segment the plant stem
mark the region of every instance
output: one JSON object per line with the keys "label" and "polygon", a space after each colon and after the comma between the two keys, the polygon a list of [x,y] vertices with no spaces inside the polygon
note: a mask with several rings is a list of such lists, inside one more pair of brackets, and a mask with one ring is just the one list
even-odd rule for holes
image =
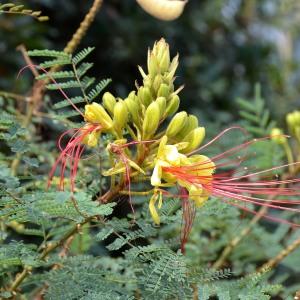
{"label": "plant stem", "polygon": [[264,272],[265,270],[269,270],[274,268],[275,267],[286,257],[292,252],[300,246],[300,237],[293,242],[293,243],[289,245],[278,254],[278,255],[271,259],[260,267],[257,271],[258,272]]}
{"label": "plant stem", "polygon": [[[85,15],[84,19],[64,49],[64,52],[69,53],[73,53],[76,49],[92,23],[96,15],[102,4],[103,0],[94,0],[94,2],[88,13]],[[46,81],[37,81],[34,85],[32,89],[32,94],[31,101],[28,105],[27,109],[26,116],[22,125],[26,128],[30,125],[31,119],[36,107],[42,100],[45,87]],[[22,157],[20,153],[18,153],[12,163],[11,167],[13,175],[16,175]],[[23,55],[27,65],[32,66],[33,64],[27,54],[24,46],[20,46],[19,48]],[[31,69],[35,77],[39,75],[35,68],[31,67]],[[56,68],[52,68],[50,72],[56,71]]]}
{"label": "plant stem", "polygon": [[[44,260],[50,252],[51,252],[61,245],[72,236],[76,233],[78,232],[78,228],[79,228],[90,221],[91,219],[92,218],[87,218],[83,223],[77,224],[59,240],[55,242],[49,244],[40,255],[39,258],[40,260]],[[32,269],[31,267],[25,266],[20,274],[16,276],[15,280],[14,281],[8,289],[8,291],[14,292],[28,275],[29,275]]]}
{"label": "plant stem", "polygon": [[92,6],[89,11],[85,16],[83,21],[81,22],[79,27],[73,35],[71,40],[69,41],[64,49],[64,52],[68,53],[72,53],[75,51],[82,39],[85,35],[88,29],[92,23],[96,15],[102,4],[103,0],[95,0]]}
{"label": "plant stem", "polygon": [[213,264],[212,268],[217,269],[221,268],[223,265],[225,261],[232,252],[235,247],[243,240],[243,238],[249,234],[256,223],[264,216],[268,209],[268,207],[267,206],[263,206],[258,212],[255,216],[250,222],[246,228],[244,228],[238,236],[231,240],[221,254],[221,255],[217,261]]}
{"label": "plant stem", "polygon": [[146,196],[150,194],[151,193],[153,193],[154,189],[150,189],[152,190],[141,192],[143,191],[129,191],[131,192],[124,190],[119,191],[119,194],[124,195],[131,195]]}
{"label": "plant stem", "polygon": [[0,91],[0,96],[7,98],[10,98],[22,101],[29,102],[31,101],[31,98],[29,97],[24,96],[14,93],[12,93],[4,91]]}

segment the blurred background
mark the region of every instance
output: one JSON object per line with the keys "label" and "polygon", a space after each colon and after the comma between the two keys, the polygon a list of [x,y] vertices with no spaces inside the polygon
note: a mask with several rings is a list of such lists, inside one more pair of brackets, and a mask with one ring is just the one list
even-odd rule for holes
{"label": "blurred background", "polygon": [[[186,6],[184,13],[178,20],[171,22],[159,21],[144,12],[134,0],[107,0],[104,4],[79,49],[95,45],[96,49],[89,61],[95,61],[94,76],[98,78],[112,78],[113,82],[108,89],[122,98],[133,88],[136,78],[141,78],[136,68],[138,64],[144,65],[146,61],[146,49],[163,36],[170,43],[173,54],[180,53],[179,75],[177,79],[177,85],[184,84],[185,88],[181,94],[182,108],[199,115],[203,121],[217,122],[219,125],[233,123],[238,117],[236,99],[240,97],[251,100],[254,94],[254,83],[260,83],[262,93],[273,116],[282,126],[285,113],[300,107],[299,90],[299,81],[300,41],[299,37],[300,17],[300,2],[295,0],[190,0]],[[16,47],[22,42],[27,49],[42,48],[62,50],[76,29],[93,1],[51,0],[28,0],[21,3],[34,10],[42,10],[44,15],[51,17],[49,21],[41,23],[30,17],[5,15],[0,15],[0,90],[20,92],[27,86],[26,81],[15,81],[16,76],[19,70],[24,64],[21,54],[16,54]]]}

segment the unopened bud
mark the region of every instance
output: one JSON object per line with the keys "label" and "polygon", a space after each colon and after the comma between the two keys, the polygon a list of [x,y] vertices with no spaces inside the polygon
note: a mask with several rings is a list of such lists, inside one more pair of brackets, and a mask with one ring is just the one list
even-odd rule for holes
{"label": "unopened bud", "polygon": [[158,97],[156,100],[156,101],[159,105],[160,109],[160,118],[164,115],[166,108],[166,98],[164,97]]}
{"label": "unopened bud", "polygon": [[157,1],[137,0],[137,1],[142,8],[148,13],[153,16],[161,20],[168,21],[174,20],[175,19],[179,17],[182,13],[184,9],[184,7],[188,0],[178,1],[161,0]]}
{"label": "unopened bud", "polygon": [[103,105],[111,115],[113,115],[114,107],[116,103],[116,99],[115,98],[111,93],[107,92],[105,93],[104,94],[102,98],[103,104]]}
{"label": "unopened bud", "polygon": [[286,118],[287,123],[290,129],[293,130],[296,128],[294,127],[300,126],[300,111],[295,111],[293,112],[288,114]]}
{"label": "unopened bud", "polygon": [[187,120],[187,113],[184,111],[177,113],[172,119],[168,126],[166,131],[166,135],[169,137],[174,137],[182,128],[185,124]]}
{"label": "unopened bud", "polygon": [[118,130],[122,130],[125,126],[128,120],[128,112],[126,104],[121,100],[119,100],[116,104],[114,108],[114,121],[113,119],[114,128]]}
{"label": "unopened bud", "polygon": [[131,97],[130,99],[129,97],[124,100],[124,101],[131,116],[132,120],[135,125],[139,127],[140,126],[140,122],[139,107],[137,102],[132,99],[135,99]]}
{"label": "unopened bud", "polygon": [[163,82],[163,77],[159,74],[155,76],[152,86],[155,92],[157,93],[160,87]]}
{"label": "unopened bud", "polygon": [[174,95],[168,103],[166,110],[166,116],[169,116],[173,114],[178,110],[180,102],[179,96],[178,95]]}
{"label": "unopened bud", "polygon": [[143,87],[143,86],[139,88],[137,98],[138,96],[138,100],[147,107],[152,101],[152,98],[151,93],[149,87]]}
{"label": "unopened bud", "polygon": [[163,97],[168,98],[168,97],[170,93],[170,89],[168,85],[164,83],[162,83],[159,88],[157,95],[159,97]]}
{"label": "unopened bud", "polygon": [[148,72],[151,77],[155,77],[154,76],[159,73],[159,63],[155,55],[149,51],[148,54]]}
{"label": "unopened bud", "polygon": [[84,117],[85,115],[85,120],[90,123],[102,125],[103,129],[109,129],[113,126],[113,122],[111,118],[104,108],[99,104],[95,102],[91,104],[85,105],[85,112]]}
{"label": "unopened bud", "polygon": [[285,144],[287,140],[285,136],[283,134],[282,130],[278,128],[273,128],[271,131],[271,139],[275,142],[279,144]]}
{"label": "unopened bud", "polygon": [[185,124],[178,133],[177,136],[177,138],[181,140],[185,138],[190,132],[198,127],[198,119],[197,117],[193,115],[189,115],[187,120]]}
{"label": "unopened bud", "polygon": [[160,109],[159,105],[156,101],[154,102],[153,102],[148,106],[146,110],[144,119],[143,124],[143,130],[145,137],[149,137],[153,135],[156,131],[158,127],[160,118]]}
{"label": "unopened bud", "polygon": [[161,74],[167,72],[170,64],[170,56],[169,47],[167,44],[167,46],[164,50],[161,57],[158,57],[159,66]]}
{"label": "unopened bud", "polygon": [[170,65],[168,73],[166,77],[166,78],[169,83],[172,82],[174,77],[179,63],[178,62],[179,55],[176,55],[173,59]]}
{"label": "unopened bud", "polygon": [[100,131],[92,131],[92,132],[85,136],[83,140],[83,143],[89,146],[90,147],[96,147],[98,143],[99,138],[101,133]]}
{"label": "unopened bud", "polygon": [[198,127],[190,132],[183,141],[184,142],[188,142],[189,144],[186,148],[181,151],[184,153],[188,153],[198,148],[205,136],[205,128],[203,127]]}

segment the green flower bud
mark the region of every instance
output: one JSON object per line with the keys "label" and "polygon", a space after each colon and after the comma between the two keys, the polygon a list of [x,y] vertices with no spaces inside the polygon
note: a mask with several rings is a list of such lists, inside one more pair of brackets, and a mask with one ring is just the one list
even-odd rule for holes
{"label": "green flower bud", "polygon": [[153,49],[153,54],[159,59],[157,60],[161,60],[163,56],[166,51],[168,52],[169,50],[169,46],[166,42],[164,38],[162,38],[157,42],[155,42]]}
{"label": "green flower bud", "polygon": [[85,115],[85,120],[90,123],[97,124],[97,123],[102,125],[103,129],[108,129],[112,128],[113,122],[111,118],[104,108],[99,104],[95,102],[92,103],[87,105],[85,105],[85,110],[84,117]]}
{"label": "green flower bud", "polygon": [[184,153],[188,153],[198,148],[205,136],[205,128],[203,127],[198,127],[190,132],[184,139],[183,142],[188,142],[189,144],[189,145],[181,151]]}
{"label": "green flower bud", "polygon": [[152,101],[152,98],[150,90],[148,87],[143,87],[143,86],[138,89],[138,94],[137,96],[139,101],[147,107]]}
{"label": "green flower bud", "polygon": [[180,102],[179,96],[178,95],[174,95],[169,102],[166,108],[166,116],[169,116],[173,114],[178,110]]}
{"label": "green flower bud", "polygon": [[128,96],[128,98],[129,98],[137,102],[138,100],[136,95],[136,91],[131,91]]}
{"label": "green flower bud", "polygon": [[168,44],[167,47],[164,51],[161,57],[158,57],[158,59],[160,71],[162,74],[168,71],[168,70],[170,63],[170,54]]}
{"label": "green flower bud", "polygon": [[157,93],[160,87],[163,82],[163,77],[159,74],[155,76],[152,86],[155,92],[156,93]]}
{"label": "green flower bud", "polygon": [[179,63],[178,62],[179,55],[177,54],[173,59],[170,65],[167,76],[165,77],[166,79],[169,83],[173,82],[174,77]]}
{"label": "green flower bud", "polygon": [[115,98],[111,93],[107,92],[105,92],[102,98],[103,104],[103,105],[107,110],[110,114],[111,115],[113,116],[114,107],[116,103],[116,99]]}
{"label": "green flower bud", "polygon": [[132,99],[135,99],[131,97],[130,99],[129,97],[124,100],[124,101],[131,116],[133,122],[136,126],[140,127],[140,119],[139,110],[139,106],[137,102]]}
{"label": "green flower bud", "polygon": [[159,73],[159,61],[158,63],[157,58],[153,53],[149,52],[148,53],[148,71],[150,76],[153,77],[157,74]]}
{"label": "green flower bud", "polygon": [[158,91],[157,96],[159,97],[163,97],[168,98],[168,97],[170,93],[170,89],[168,85],[164,83],[162,83],[159,88]]}
{"label": "green flower bud", "polygon": [[166,135],[169,137],[174,137],[182,128],[185,124],[187,120],[187,113],[184,111],[177,113],[172,119],[168,126],[166,131]]}
{"label": "green flower bud", "polygon": [[166,98],[164,97],[158,97],[156,100],[156,101],[159,105],[160,109],[160,118],[162,118],[165,112],[166,108]]}
{"label": "green flower bud", "polygon": [[119,100],[114,107],[114,117],[113,124],[115,129],[119,131],[123,129],[127,123],[128,119],[128,112],[126,104],[121,100]]}
{"label": "green flower bud", "polygon": [[148,106],[146,110],[144,119],[143,123],[143,127],[144,137],[146,137],[147,138],[152,136],[156,131],[158,127],[160,119],[160,109],[159,105],[156,101],[154,102],[153,102]]}
{"label": "green flower bud", "polygon": [[198,119],[197,117],[193,115],[189,115],[184,127],[182,127],[180,131],[178,133],[176,137],[181,140],[185,138],[191,131],[198,127]]}
{"label": "green flower bud", "polygon": [[275,142],[279,144],[285,144],[287,141],[287,139],[283,134],[282,130],[278,128],[273,128],[271,131],[271,139]]}

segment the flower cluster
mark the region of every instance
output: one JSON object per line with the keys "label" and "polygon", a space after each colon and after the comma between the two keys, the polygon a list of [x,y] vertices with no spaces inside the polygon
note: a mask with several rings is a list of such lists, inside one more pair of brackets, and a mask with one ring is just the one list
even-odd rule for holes
{"label": "flower cluster", "polygon": [[[185,242],[193,220],[195,213],[191,206],[200,207],[208,200],[211,195],[230,201],[241,201],[248,203],[299,212],[297,208],[291,208],[290,205],[299,205],[299,201],[291,201],[287,197],[300,195],[299,189],[295,187],[285,187],[291,184],[299,183],[300,179],[274,179],[268,175],[272,171],[286,167],[295,167],[298,163],[293,161],[286,165],[240,175],[237,170],[244,158],[239,157],[239,152],[259,140],[251,140],[212,157],[208,157],[197,153],[210,145],[230,130],[242,130],[236,127],[226,129],[205,145],[199,148],[205,136],[205,128],[198,125],[198,118],[183,111],[177,112],[180,104],[179,93],[183,87],[174,88],[175,73],[178,66],[178,55],[171,59],[168,45],[162,38],[159,42],[155,43],[153,49],[148,51],[147,72],[138,67],[143,79],[143,84],[129,94],[125,99],[117,98],[107,91],[103,96],[102,105],[94,102],[86,105],[83,117],[86,123],[82,128],[72,130],[73,134],[65,147],[61,146],[62,138],[71,131],[64,133],[59,140],[60,154],[50,173],[50,181],[53,176],[58,165],[61,164],[60,171],[60,188],[64,188],[64,176],[68,161],[70,169],[71,191],[75,190],[75,181],[79,160],[84,150],[85,146],[94,147],[98,144],[101,134],[110,133],[110,140],[106,149],[114,159],[110,161],[111,165],[109,169],[104,172],[105,177],[119,175],[108,195],[115,195],[120,191],[127,188],[130,200],[131,191],[130,182],[136,175],[144,174],[143,179],[152,187],[149,204],[149,210],[155,224],[160,224],[159,210],[162,204],[163,196],[169,195],[181,198],[186,226],[183,238]],[[299,135],[299,115],[294,114],[287,119],[292,130]],[[272,134],[272,138],[285,145],[286,136],[275,130]],[[179,194],[175,195],[168,193],[168,187],[178,187]],[[220,171],[225,167],[232,170],[224,172]],[[279,195],[285,199],[274,200]],[[105,194],[100,200],[106,202]],[[130,146],[136,147],[135,151],[131,151]],[[237,202],[232,204],[241,207]],[[267,137],[261,140],[271,139]],[[245,210],[255,213],[249,209]]]}

